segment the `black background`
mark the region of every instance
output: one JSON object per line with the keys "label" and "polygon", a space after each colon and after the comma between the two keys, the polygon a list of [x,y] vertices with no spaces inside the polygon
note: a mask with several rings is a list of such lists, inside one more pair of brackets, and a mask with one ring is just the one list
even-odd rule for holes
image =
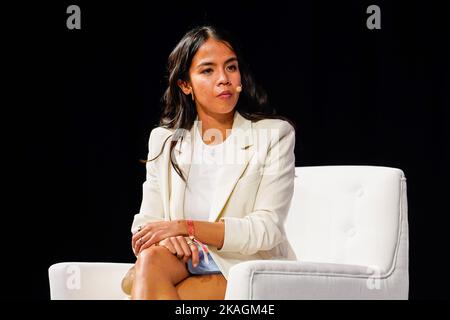
{"label": "black background", "polygon": [[[49,299],[47,270],[51,264],[65,261],[134,262],[130,246],[130,224],[140,205],[145,169],[138,159],[146,159],[148,134],[157,123],[160,106],[159,101],[165,87],[164,73],[167,56],[185,32],[196,25],[212,23],[227,29],[239,39],[245,56],[256,78],[265,88],[279,113],[290,118],[297,124],[296,166],[337,165],[375,165],[401,168],[407,177],[410,233],[410,299],[449,299],[447,268],[449,209],[448,205],[450,92],[449,73],[449,11],[438,1],[315,1],[290,2],[181,2],[165,1],[161,3],[101,2],[20,3],[4,13],[7,22],[5,51],[11,54],[3,60],[11,73],[5,93],[12,99],[4,99],[4,146],[10,147],[3,158],[12,161],[5,167],[3,221],[5,285],[2,295],[8,299]],[[81,30],[68,30],[66,9],[72,3],[81,7]],[[368,30],[366,9],[372,3],[381,7],[381,30]]]}

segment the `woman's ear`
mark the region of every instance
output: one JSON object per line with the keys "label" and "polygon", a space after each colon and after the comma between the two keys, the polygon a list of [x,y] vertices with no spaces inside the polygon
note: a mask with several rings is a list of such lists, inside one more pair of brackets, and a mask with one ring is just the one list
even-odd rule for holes
{"label": "woman's ear", "polygon": [[185,81],[179,79],[178,81],[177,79],[177,84],[183,92],[183,93],[187,95],[191,94],[192,90],[192,87]]}

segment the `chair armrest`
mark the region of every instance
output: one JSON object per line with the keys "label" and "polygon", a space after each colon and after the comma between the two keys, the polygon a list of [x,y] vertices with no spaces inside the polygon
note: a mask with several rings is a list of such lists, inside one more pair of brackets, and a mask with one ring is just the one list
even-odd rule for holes
{"label": "chair armrest", "polygon": [[305,299],[309,300],[320,299],[326,300],[365,299],[408,299],[408,277],[398,270],[393,270],[387,273],[374,267],[353,265],[277,260],[254,260],[240,263],[230,269],[225,299],[230,300],[296,300]]}
{"label": "chair armrest", "polygon": [[54,264],[49,268],[50,294],[51,300],[107,300],[126,299],[127,295],[121,290],[121,281],[126,273],[133,264],[123,263],[97,263],[75,262],[66,262]]}

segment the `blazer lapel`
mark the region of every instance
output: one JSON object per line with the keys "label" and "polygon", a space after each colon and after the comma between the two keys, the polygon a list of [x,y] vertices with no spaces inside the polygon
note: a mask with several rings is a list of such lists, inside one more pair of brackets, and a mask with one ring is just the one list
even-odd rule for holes
{"label": "blazer lapel", "polygon": [[244,118],[236,111],[236,113],[232,129],[232,134],[227,139],[232,139],[226,149],[226,153],[224,157],[224,163],[219,171],[218,176],[217,183],[209,213],[209,217],[208,221],[213,222],[217,221],[222,213],[223,209],[229,198],[232,192],[234,187],[249,163],[249,161],[255,151],[253,145],[252,128],[251,121]]}
{"label": "blazer lapel", "polygon": [[[172,182],[172,186],[168,186],[171,193],[169,197],[170,205],[170,216],[172,220],[184,219],[184,199],[186,184],[181,178],[170,163],[170,157],[169,162],[170,181]],[[182,142],[178,141],[174,148],[176,161],[185,178],[188,178],[192,155],[192,136],[195,127],[193,126],[190,131],[187,132]]]}

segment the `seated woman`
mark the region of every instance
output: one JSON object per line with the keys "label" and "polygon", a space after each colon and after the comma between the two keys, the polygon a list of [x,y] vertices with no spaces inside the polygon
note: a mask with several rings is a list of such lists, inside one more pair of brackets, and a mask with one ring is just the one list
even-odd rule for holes
{"label": "seated woman", "polygon": [[264,91],[256,85],[235,44],[226,33],[210,26],[202,26],[189,31],[174,48],[168,59],[168,86],[163,98],[164,106],[158,127],[151,131],[142,202],[139,213],[135,215],[132,227],[132,248],[137,258],[135,265],[124,280],[124,290],[131,291],[131,299],[224,299],[228,275],[230,267],[247,260],[286,259],[292,250],[284,235],[283,225],[293,194],[295,166],[295,126],[287,119],[276,114],[269,106]]}

